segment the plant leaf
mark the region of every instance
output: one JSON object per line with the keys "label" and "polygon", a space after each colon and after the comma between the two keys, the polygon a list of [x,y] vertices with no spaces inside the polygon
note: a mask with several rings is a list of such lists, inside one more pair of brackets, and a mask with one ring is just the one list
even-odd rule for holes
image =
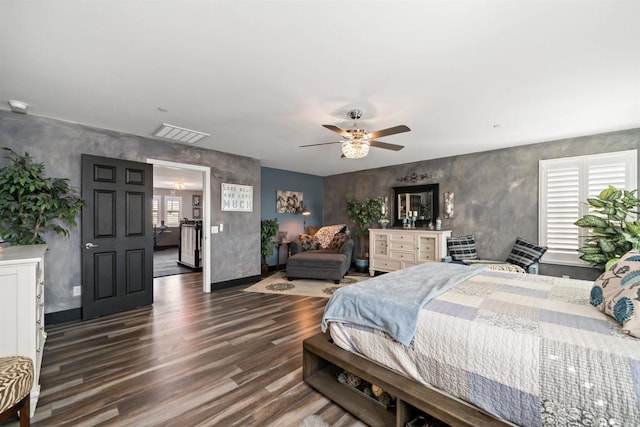
{"label": "plant leaf", "polygon": [[600,217],[595,215],[586,215],[574,223],[576,225],[582,227],[599,227],[603,228],[608,226],[606,221]]}

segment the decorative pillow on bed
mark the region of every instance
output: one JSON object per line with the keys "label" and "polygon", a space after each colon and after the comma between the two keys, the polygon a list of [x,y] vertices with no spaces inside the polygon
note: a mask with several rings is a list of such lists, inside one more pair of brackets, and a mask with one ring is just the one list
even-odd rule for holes
{"label": "decorative pillow on bed", "polygon": [[336,233],[333,237],[327,248],[332,250],[339,251],[343,244],[348,240],[350,236],[348,234],[344,233]]}
{"label": "decorative pillow on bed", "polygon": [[518,237],[506,261],[509,263],[519,266],[526,270],[532,265],[538,262],[546,251],[547,247],[540,246],[526,241],[522,238]]}
{"label": "decorative pillow on bed", "polygon": [[326,249],[331,242],[335,234],[341,232],[346,228],[346,224],[339,224],[335,225],[324,226],[317,231],[313,237],[318,241],[321,248]]}
{"label": "decorative pillow on bed", "polygon": [[316,237],[306,234],[301,234],[300,233],[299,238],[301,245],[301,251],[315,250],[320,248],[319,242],[314,238]]}
{"label": "decorative pillow on bed", "polygon": [[632,250],[624,255],[597,279],[591,291],[591,304],[618,321],[622,326],[624,332],[636,337],[640,338],[640,252]]}
{"label": "decorative pillow on bed", "polygon": [[453,237],[447,238],[447,246],[449,253],[453,261],[472,260],[477,260],[478,258],[476,246],[475,234],[459,237]]}

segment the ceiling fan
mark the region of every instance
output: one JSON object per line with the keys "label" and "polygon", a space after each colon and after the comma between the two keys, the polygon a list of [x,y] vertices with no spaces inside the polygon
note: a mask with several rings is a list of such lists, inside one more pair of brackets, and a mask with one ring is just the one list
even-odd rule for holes
{"label": "ceiling fan", "polygon": [[354,120],[353,128],[345,130],[333,125],[321,125],[324,127],[341,135],[345,139],[341,141],[304,145],[299,147],[306,147],[333,144],[339,143],[342,144],[342,157],[357,159],[365,157],[368,153],[371,146],[395,151],[401,150],[404,146],[374,140],[377,138],[410,131],[410,128],[405,125],[401,125],[369,133],[367,130],[359,128],[356,121],[362,117],[363,111],[360,109],[354,109],[347,112],[348,117]]}

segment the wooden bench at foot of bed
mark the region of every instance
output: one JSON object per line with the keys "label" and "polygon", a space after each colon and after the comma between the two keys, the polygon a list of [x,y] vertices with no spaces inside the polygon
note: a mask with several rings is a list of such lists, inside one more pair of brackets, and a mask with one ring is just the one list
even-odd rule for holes
{"label": "wooden bench at foot of bed", "polygon": [[[394,426],[401,427],[421,413],[425,413],[452,426],[513,426],[513,424],[497,419],[475,407],[447,395],[433,388],[414,381],[378,364],[353,353],[346,351],[331,343],[328,335],[320,333],[303,341],[303,378],[305,382],[322,394],[370,426]],[[336,372],[346,370],[369,382],[377,385],[396,397],[396,408],[388,410],[360,393],[338,382],[336,378]]]}

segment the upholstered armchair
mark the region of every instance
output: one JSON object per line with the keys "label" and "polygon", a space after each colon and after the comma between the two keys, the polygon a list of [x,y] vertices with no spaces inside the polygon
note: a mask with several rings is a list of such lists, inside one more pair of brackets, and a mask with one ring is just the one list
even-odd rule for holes
{"label": "upholstered armchair", "polygon": [[313,235],[302,234],[296,239],[292,240],[289,246],[291,254],[287,262],[286,272],[288,279],[303,278],[331,280],[338,284],[350,269],[354,242],[342,223],[341,225],[323,227]]}

